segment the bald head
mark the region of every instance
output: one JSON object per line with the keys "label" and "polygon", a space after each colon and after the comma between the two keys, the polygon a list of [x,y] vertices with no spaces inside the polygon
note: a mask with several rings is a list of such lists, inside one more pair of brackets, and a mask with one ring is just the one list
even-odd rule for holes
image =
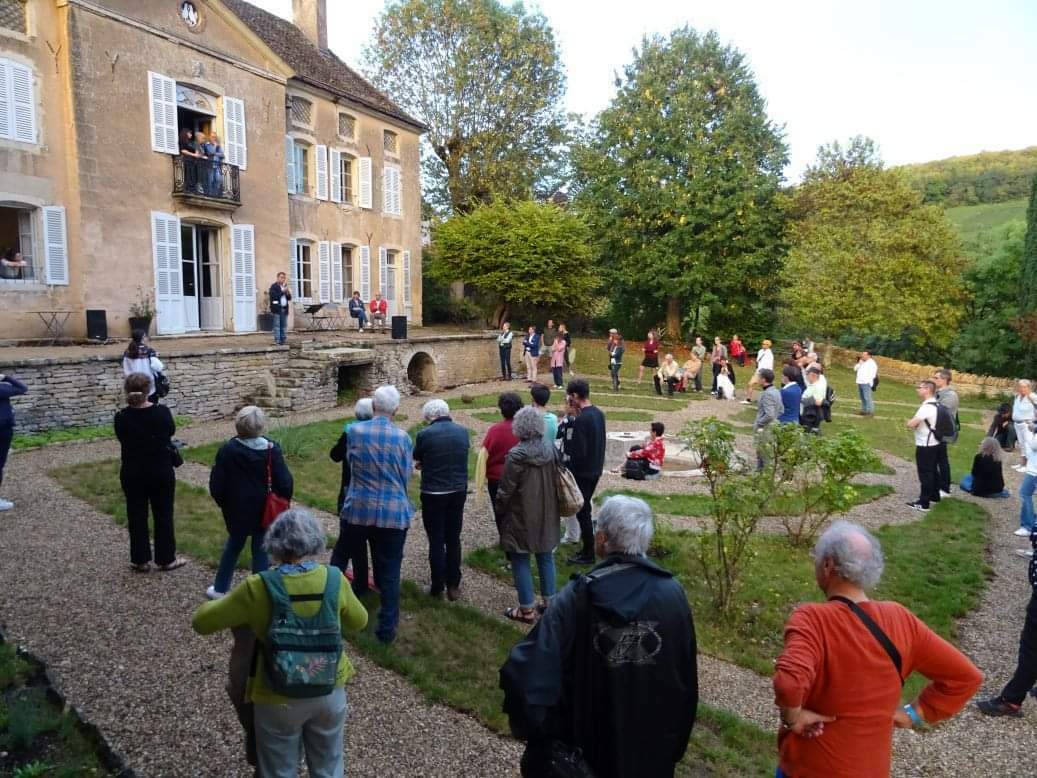
{"label": "bald head", "polygon": [[823,565],[826,560],[831,563],[833,573],[840,578],[867,591],[879,583],[884,567],[884,562],[881,547],[877,539],[863,527],[857,524],[845,521],[837,521],[819,538],[814,550],[815,565]]}

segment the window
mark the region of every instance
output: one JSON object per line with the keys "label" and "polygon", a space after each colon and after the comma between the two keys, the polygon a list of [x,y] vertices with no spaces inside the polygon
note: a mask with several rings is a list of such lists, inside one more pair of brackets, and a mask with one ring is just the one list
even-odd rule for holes
{"label": "window", "polygon": [[0,0],[0,28],[8,29],[23,34],[27,34],[26,17],[26,0]]}
{"label": "window", "polygon": [[385,152],[394,155],[398,154],[398,137],[396,133],[389,130],[383,130],[383,143]]}
{"label": "window", "polygon": [[354,264],[354,247],[349,245],[343,245],[341,249],[341,263],[343,283],[344,299],[350,299],[355,289],[353,272]]}
{"label": "window", "polygon": [[383,170],[383,212],[388,215],[402,216],[402,185],[400,168],[386,165]]}
{"label": "window", "polygon": [[0,207],[0,250],[3,256],[3,261],[0,265],[0,280],[5,282],[18,281],[26,281],[31,282],[37,280],[37,273],[35,265],[36,252],[35,248],[34,209],[10,207]]}
{"label": "window", "polygon": [[33,72],[29,67],[15,61],[0,58],[0,138],[26,143],[37,143],[34,93]]}
{"label": "window", "polygon": [[307,301],[313,298],[313,278],[311,258],[312,246],[310,242],[302,240],[295,240],[295,254],[292,277],[293,294],[299,301]]}
{"label": "window", "polygon": [[308,127],[312,126],[312,104],[310,101],[300,97],[292,97],[290,100],[290,116],[293,124]]}
{"label": "window", "polygon": [[287,168],[287,183],[288,193],[309,195],[309,178],[308,171],[310,154],[308,145],[301,141],[296,140],[286,136],[285,152]]}
{"label": "window", "polygon": [[342,139],[351,141],[355,140],[356,132],[356,118],[350,114],[344,113],[338,113],[338,134]]}
{"label": "window", "polygon": [[329,153],[331,172],[331,201],[338,202],[350,205],[354,204],[354,194],[356,190],[354,179],[356,172],[355,157],[345,152],[333,149]]}

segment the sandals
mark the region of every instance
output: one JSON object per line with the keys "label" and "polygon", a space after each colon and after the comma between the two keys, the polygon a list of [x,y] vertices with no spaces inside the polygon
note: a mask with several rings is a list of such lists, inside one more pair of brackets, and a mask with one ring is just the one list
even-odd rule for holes
{"label": "sandals", "polygon": [[532,608],[526,609],[519,607],[510,607],[505,610],[503,614],[508,619],[522,623],[533,625],[536,621],[536,610]]}
{"label": "sandals", "polygon": [[162,572],[168,572],[182,567],[187,564],[187,560],[178,556],[170,563],[163,565],[157,565],[156,569]]}
{"label": "sandals", "polygon": [[140,573],[148,573],[151,568],[150,562],[146,562],[142,563],[131,563],[130,567],[133,572]]}

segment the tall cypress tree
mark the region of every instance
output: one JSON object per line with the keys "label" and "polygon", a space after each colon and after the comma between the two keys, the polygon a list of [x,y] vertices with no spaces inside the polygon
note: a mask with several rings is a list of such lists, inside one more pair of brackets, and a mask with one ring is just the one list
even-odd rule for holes
{"label": "tall cypress tree", "polygon": [[1027,211],[1027,226],[1022,257],[1022,261],[1019,329],[1021,335],[1028,346],[1028,356],[1025,374],[1032,376],[1037,372],[1037,175],[1033,180],[1030,199]]}

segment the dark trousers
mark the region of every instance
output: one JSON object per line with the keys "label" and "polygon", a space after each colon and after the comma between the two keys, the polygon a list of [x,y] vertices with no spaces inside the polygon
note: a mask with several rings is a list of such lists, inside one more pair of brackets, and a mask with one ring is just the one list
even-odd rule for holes
{"label": "dark trousers", "polygon": [[512,380],[511,352],[512,347],[508,346],[506,347],[499,347],[499,355],[500,359],[501,375],[504,380]]}
{"label": "dark trousers", "polygon": [[561,387],[563,384],[563,366],[551,367],[555,387]]}
{"label": "dark trousers", "polygon": [[620,388],[620,382],[619,375],[621,368],[621,364],[617,363],[610,363],[610,372],[613,391],[618,391]]}
{"label": "dark trousers", "polygon": [[14,429],[13,424],[0,427],[0,484],[2,484],[3,478],[3,473],[12,442]]}
{"label": "dark trousers", "polygon": [[[670,377],[665,380],[667,387],[667,393],[672,396],[674,393],[675,387],[679,381],[679,379],[675,377]],[[662,394],[661,386],[662,382],[657,374],[653,378],[654,383],[657,394]]]}
{"label": "dark trousers", "polygon": [[718,363],[712,363],[712,369],[713,377],[711,391],[715,395],[718,391],[717,384],[717,380],[720,374],[721,369],[721,365]]}
{"label": "dark trousers", "polygon": [[423,524],[428,537],[431,593],[437,594],[443,591],[444,587],[457,588],[461,581],[461,534],[466,493],[462,491],[446,494],[421,494]]}
{"label": "dark trousers", "polygon": [[487,480],[487,487],[490,498],[491,506],[499,538],[501,533],[501,518],[498,514],[496,503],[496,499],[499,483],[499,481],[495,481]]}
{"label": "dark trousers", "polygon": [[951,475],[948,454],[948,446],[947,442],[942,442],[936,447],[937,451],[936,462],[937,485],[938,489],[946,493],[950,493],[951,479]]}
{"label": "dark trousers", "polygon": [[372,549],[373,572],[375,583],[380,593],[380,606],[375,636],[383,643],[391,643],[395,638],[399,617],[401,569],[407,530],[372,527],[368,527],[368,536]]}
{"label": "dark trousers", "polygon": [[1013,676],[1000,695],[1004,701],[1018,705],[1022,704],[1028,691],[1037,683],[1037,590],[1034,591],[1027,607],[1025,620],[1020,639],[1019,655],[1017,667]]}
{"label": "dark trousers", "polygon": [[929,507],[931,502],[939,502],[940,498],[938,489],[936,464],[939,454],[939,446],[916,446],[916,465],[920,488],[919,501],[923,507]]}
{"label": "dark trousers", "polygon": [[576,515],[579,524],[581,537],[581,555],[593,558],[595,554],[594,543],[594,534],[592,522],[592,500],[600,475],[592,478],[586,478],[576,477],[578,487],[584,499],[584,505]]}
{"label": "dark trousers", "polygon": [[702,365],[697,372],[694,377],[694,387],[696,392],[701,392],[702,388],[702,376],[704,369],[704,365]]}
{"label": "dark trousers", "polygon": [[148,510],[150,504],[154,525],[154,561],[159,565],[171,564],[176,558],[176,545],[173,521],[176,476],[171,468],[166,472],[134,473],[125,471],[120,473],[120,481],[126,498],[127,522],[130,539],[131,564],[143,564],[152,561],[151,545],[149,535]]}
{"label": "dark trousers", "polygon": [[361,596],[369,592],[369,567],[368,556],[369,528],[340,521],[340,530],[338,539],[332,553],[330,563],[339,568],[344,575],[348,566],[352,561],[353,580],[351,585],[355,595]]}

